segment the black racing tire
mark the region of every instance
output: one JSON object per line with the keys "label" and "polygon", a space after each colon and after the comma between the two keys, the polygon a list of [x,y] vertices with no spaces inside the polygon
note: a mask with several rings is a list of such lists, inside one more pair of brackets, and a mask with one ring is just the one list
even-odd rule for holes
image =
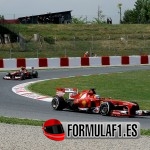
{"label": "black racing tire", "polygon": [[34,78],[38,78],[38,72],[37,71],[33,71],[32,74],[32,75]]}
{"label": "black racing tire", "polygon": [[113,111],[113,104],[110,102],[103,102],[100,106],[100,114],[104,116],[110,116],[111,114],[112,109]]}
{"label": "black racing tire", "polygon": [[29,73],[29,79],[32,79],[33,77],[32,73]]}
{"label": "black racing tire", "polygon": [[139,110],[140,110],[139,104],[136,102],[132,102],[134,101],[130,102],[136,104],[136,106],[132,106],[132,108],[130,110],[130,114],[134,116],[135,114],[136,116],[136,111]]}
{"label": "black racing tire", "polygon": [[137,105],[136,108],[136,110],[140,110],[140,107],[138,103],[137,102],[131,101],[131,103],[133,103]]}
{"label": "black racing tire", "polygon": [[55,96],[54,97],[52,100],[51,105],[54,110],[64,110],[62,109],[66,108],[67,104],[64,99],[63,97]]}
{"label": "black racing tire", "polygon": [[10,76],[12,80],[15,80],[15,76],[13,75],[11,76]]}
{"label": "black racing tire", "polygon": [[21,73],[21,77],[20,78],[21,80],[25,80],[26,78],[24,73]]}

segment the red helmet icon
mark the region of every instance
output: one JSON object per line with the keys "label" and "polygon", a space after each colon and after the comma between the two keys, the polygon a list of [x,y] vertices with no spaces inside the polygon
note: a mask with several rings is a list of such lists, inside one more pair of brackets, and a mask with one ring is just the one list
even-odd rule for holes
{"label": "red helmet icon", "polygon": [[46,137],[52,140],[59,141],[60,141],[64,140],[65,136],[65,133],[62,125],[60,121],[56,119],[52,119],[45,121],[42,127],[43,132]]}

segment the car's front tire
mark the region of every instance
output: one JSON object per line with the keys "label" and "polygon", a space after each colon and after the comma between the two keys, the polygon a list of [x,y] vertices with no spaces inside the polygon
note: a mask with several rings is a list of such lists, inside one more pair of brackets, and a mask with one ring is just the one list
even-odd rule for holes
{"label": "car's front tire", "polygon": [[136,115],[136,111],[139,110],[140,110],[139,104],[136,102],[132,102],[134,101],[130,102],[135,104],[136,105],[131,107],[133,108],[130,108],[130,115],[135,116]]}
{"label": "car's front tire", "polygon": [[111,114],[112,109],[113,111],[113,104],[110,102],[103,102],[100,106],[100,114],[104,116],[110,116]]}
{"label": "car's front tire", "polygon": [[32,73],[34,77],[34,78],[38,78],[38,72],[36,71]]}
{"label": "car's front tire", "polygon": [[25,80],[26,78],[24,73],[21,73],[21,77],[20,78],[21,80]]}

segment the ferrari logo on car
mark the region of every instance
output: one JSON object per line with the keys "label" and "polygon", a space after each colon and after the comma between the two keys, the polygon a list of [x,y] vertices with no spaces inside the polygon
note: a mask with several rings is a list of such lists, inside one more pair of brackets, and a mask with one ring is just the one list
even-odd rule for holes
{"label": "ferrari logo on car", "polygon": [[86,100],[82,100],[82,105],[85,107],[87,103]]}

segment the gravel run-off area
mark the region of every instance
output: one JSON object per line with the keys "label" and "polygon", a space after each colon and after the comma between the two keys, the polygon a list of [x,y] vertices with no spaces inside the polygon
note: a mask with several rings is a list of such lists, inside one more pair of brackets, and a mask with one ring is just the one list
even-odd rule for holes
{"label": "gravel run-off area", "polygon": [[42,127],[36,126],[16,125],[0,123],[0,150],[101,150],[99,149],[106,150],[150,150],[150,137],[146,136],[142,136],[138,139],[66,139],[63,141],[58,142],[54,141],[51,140],[44,136],[43,132],[42,131]]}

